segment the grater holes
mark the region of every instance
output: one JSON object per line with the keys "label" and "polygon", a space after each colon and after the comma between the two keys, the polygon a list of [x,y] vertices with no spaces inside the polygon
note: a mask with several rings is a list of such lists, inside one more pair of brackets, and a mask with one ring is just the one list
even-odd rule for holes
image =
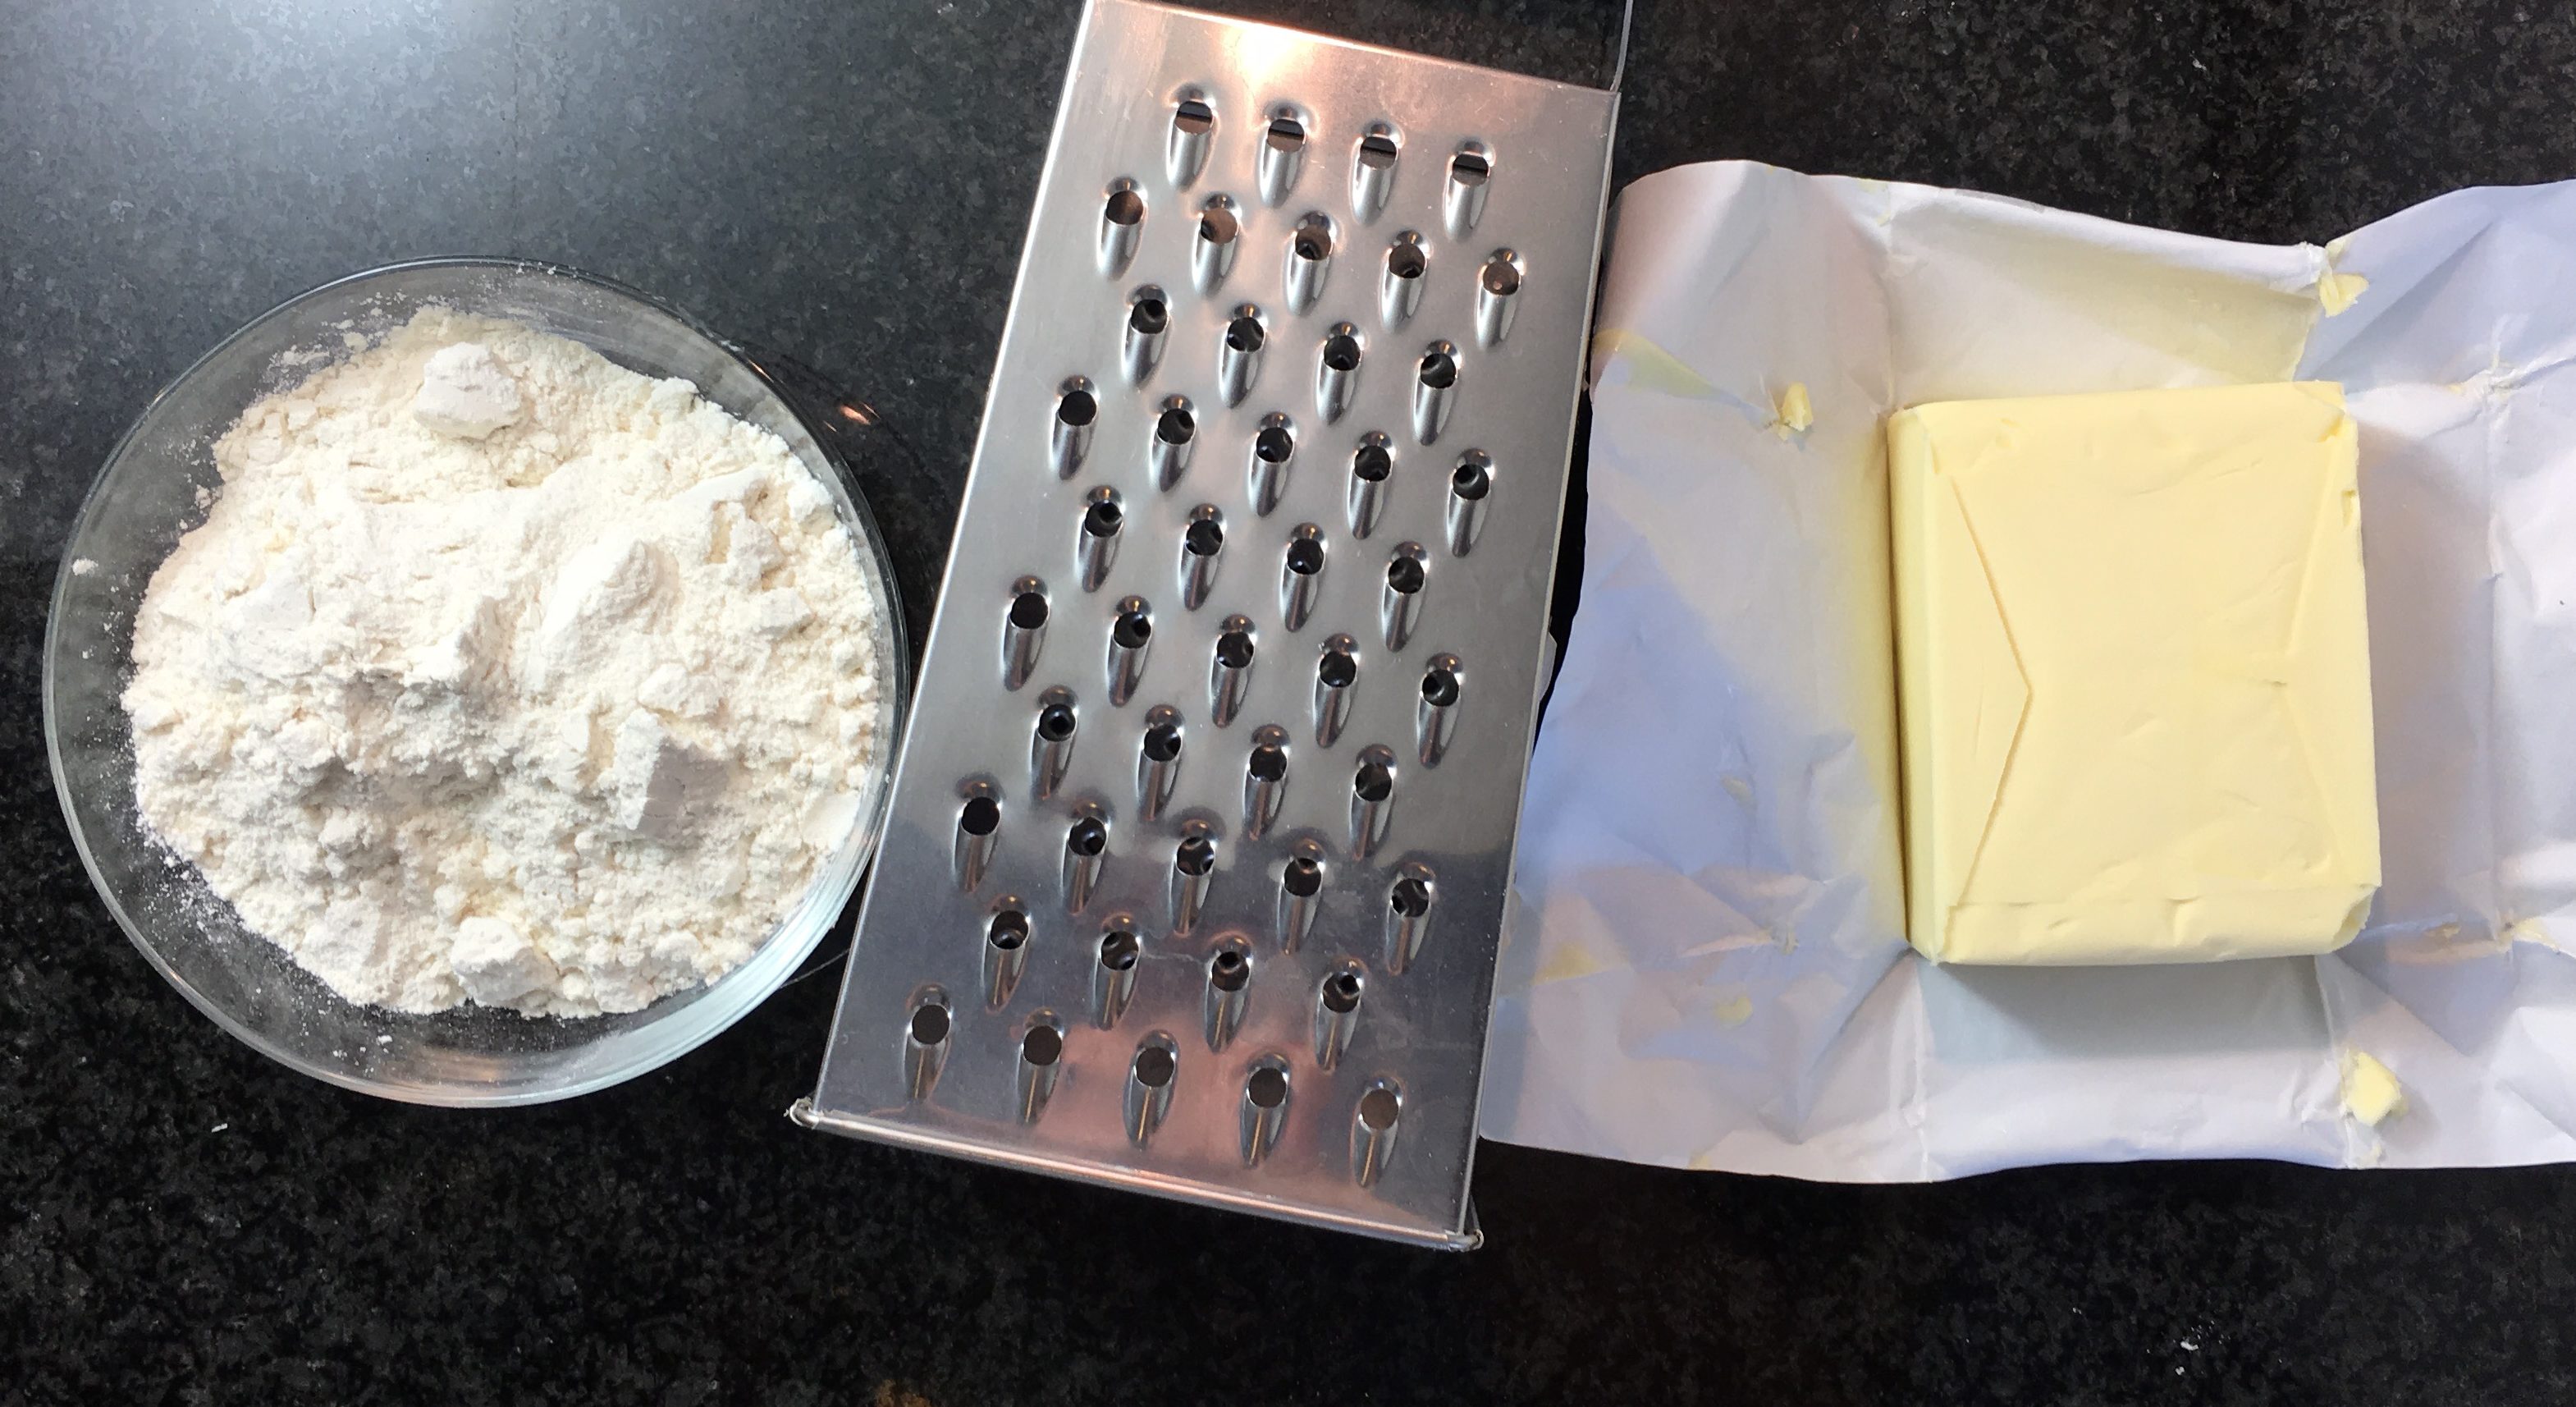
{"label": "grater holes", "polygon": [[1320,354],[1322,365],[1326,371],[1346,374],[1357,370],[1362,360],[1363,350],[1361,342],[1353,329],[1344,323],[1325,339]]}
{"label": "grater holes", "polygon": [[1210,294],[1219,287],[1230,274],[1237,256],[1242,227],[1235,203],[1229,195],[1211,195],[1202,205],[1191,249],[1192,281],[1200,294]]}
{"label": "grater holes", "polygon": [[1184,609],[1195,610],[1202,604],[1212,588],[1225,538],[1221,511],[1213,505],[1203,503],[1192,508],[1182,535],[1180,565]]}
{"label": "grater holes", "polygon": [[1177,1053],[1170,1035],[1157,1031],[1140,1042],[1131,1061],[1127,1084],[1122,1096],[1124,1129],[1128,1139],[1135,1147],[1145,1148],[1169,1111],[1172,1085],[1177,1073]]}
{"label": "grater holes", "polygon": [[1210,986],[1220,992],[1239,992],[1247,986],[1251,975],[1251,961],[1248,955],[1238,947],[1228,946],[1218,950],[1209,960],[1208,981]]}
{"label": "grater holes", "polygon": [[1123,273],[1132,261],[1140,242],[1141,228],[1146,212],[1146,202],[1132,179],[1121,178],[1111,184],[1104,195],[1098,235],[1098,260],[1102,273],[1114,278]]}
{"label": "grater holes", "polygon": [[1029,1066],[1044,1068],[1053,1066],[1063,1057],[1064,1037],[1062,1032],[1050,1023],[1041,1022],[1030,1026],[1024,1034],[1021,1045],[1021,1058]]}
{"label": "grater holes", "polygon": [[909,1019],[908,1036],[915,1044],[926,1047],[938,1046],[947,1040],[951,1029],[951,1014],[947,1006],[934,1000],[915,1007]]}
{"label": "grater holes", "polygon": [[1257,1060],[1245,1079],[1239,1115],[1239,1152],[1246,1167],[1258,1166],[1278,1142],[1290,1095],[1290,1079],[1284,1060],[1271,1054]]}
{"label": "grater holes", "polygon": [[1193,87],[1181,89],[1176,95],[1165,143],[1166,174],[1174,189],[1185,189],[1194,183],[1204,168],[1210,150],[1216,119],[1215,111],[1202,90]]}
{"label": "grater holes", "polygon": [[1270,207],[1280,204],[1294,187],[1302,170],[1307,142],[1308,125],[1305,115],[1293,106],[1282,105],[1273,108],[1257,154],[1257,178],[1261,201]]}
{"label": "grater holes", "polygon": [[1069,765],[1077,719],[1072,693],[1059,685],[1041,693],[1033,724],[1030,751],[1034,795],[1042,799],[1053,795]]}
{"label": "grater holes", "polygon": [[1107,825],[1091,803],[1084,803],[1082,811],[1067,829],[1062,860],[1062,881],[1068,910],[1078,913],[1087,906],[1096,883],[1100,860],[1106,849],[1109,838]]}
{"label": "grater holes", "polygon": [[1413,427],[1417,442],[1426,445],[1434,443],[1447,424],[1455,397],[1455,387],[1461,372],[1457,346],[1441,339],[1426,346],[1417,366],[1417,380],[1412,397]]}
{"label": "grater holes", "polygon": [[1277,935],[1284,951],[1295,952],[1312,928],[1325,873],[1317,857],[1322,848],[1310,840],[1297,842],[1296,851],[1281,869],[1275,906]]}
{"label": "grater holes", "polygon": [[1380,602],[1384,644],[1391,651],[1402,650],[1411,637],[1421,609],[1421,597],[1427,582],[1427,555],[1419,544],[1408,542],[1397,545],[1391,554],[1385,572],[1385,589]]}
{"label": "grater holes", "polygon": [[1400,1109],[1399,1097],[1391,1088],[1380,1086],[1368,1090],[1360,1099],[1357,1110],[1357,1116],[1361,1124],[1370,1131],[1381,1133],[1394,1127],[1397,1121]]}
{"label": "grater holes", "polygon": [[1247,354],[1260,351],[1266,339],[1266,333],[1256,312],[1248,310],[1239,313],[1229,321],[1225,335],[1226,348],[1235,352]]}
{"label": "grater holes", "polygon": [[1042,591],[1027,588],[1015,595],[1009,609],[1009,623],[1022,631],[1034,631],[1043,627],[1049,618],[1050,607]]}
{"label": "grater holes", "polygon": [[1179,711],[1168,705],[1158,705],[1146,712],[1145,729],[1139,741],[1138,767],[1139,811],[1142,818],[1149,821],[1158,818],[1167,804],[1175,786],[1183,742]]}
{"label": "grater holes", "polygon": [[1310,522],[1296,528],[1284,550],[1281,583],[1282,625],[1291,632],[1299,630],[1311,614],[1318,591],[1320,576],[1326,564],[1326,551],[1320,528]]}
{"label": "grater holes", "polygon": [[1004,909],[994,915],[988,926],[987,941],[992,948],[1003,953],[1016,952],[1028,942],[1031,934],[1030,922],[1024,913],[1016,909]]}
{"label": "grater holes", "polygon": [[1420,235],[1408,229],[1396,235],[1387,248],[1380,284],[1380,310],[1383,323],[1390,329],[1401,327],[1410,320],[1419,307],[1429,260]]}
{"label": "grater holes", "polygon": [[1318,681],[1327,688],[1346,688],[1355,682],[1358,669],[1355,657],[1346,649],[1329,649],[1321,656],[1318,666]]}
{"label": "grater holes", "polygon": [[1395,782],[1395,756],[1388,747],[1374,744],[1362,749],[1352,775],[1350,809],[1350,843],[1354,858],[1367,859],[1383,841],[1390,826]]}
{"label": "grater holes", "polygon": [[1448,752],[1451,737],[1458,733],[1458,700],[1466,691],[1466,684],[1458,676],[1458,658],[1453,655],[1435,655],[1422,673],[1422,706],[1414,710],[1414,747],[1426,768],[1436,768]]}
{"label": "grater holes", "polygon": [[1163,355],[1170,323],[1170,309],[1168,299],[1160,287],[1148,283],[1131,292],[1121,350],[1122,370],[1130,384],[1142,384],[1154,374]]}
{"label": "grater holes", "polygon": [[1493,487],[1494,463],[1482,450],[1471,450],[1460,457],[1450,476],[1450,491],[1445,510],[1447,544],[1453,555],[1464,556],[1471,551],[1479,535],[1486,513],[1487,499]]}
{"label": "grater holes", "polygon": [[1491,254],[1479,272],[1476,305],[1477,339],[1482,346],[1491,347],[1500,345],[1508,335],[1514,320],[1524,273],[1518,254],[1509,249],[1500,249]]}
{"label": "grater holes", "polygon": [[1405,918],[1418,919],[1427,914],[1431,904],[1431,892],[1428,881],[1409,875],[1398,878],[1389,889],[1389,906],[1392,913]]}
{"label": "grater holes", "polygon": [[1357,971],[1347,968],[1329,975],[1321,984],[1320,1002],[1327,1011],[1337,1015],[1348,1015],[1359,1007],[1363,991],[1363,979]]}
{"label": "grater holes", "polygon": [[1181,874],[1195,878],[1207,876],[1214,867],[1218,855],[1215,840],[1203,834],[1193,834],[1182,839],[1175,848],[1174,868]]}
{"label": "grater holes", "polygon": [[1481,143],[1470,141],[1460,145],[1453,154],[1445,182],[1442,202],[1444,224],[1453,239],[1465,239],[1474,231],[1484,211],[1494,168],[1493,153]]}
{"label": "grater holes", "polygon": [[1266,1065],[1253,1070],[1246,1083],[1246,1098],[1256,1109],[1275,1110],[1287,1104],[1290,1088],[1289,1076],[1286,1071],[1275,1066]]}
{"label": "grater holes", "polygon": [[1165,445],[1177,447],[1190,444],[1196,435],[1195,417],[1186,404],[1167,405],[1157,419],[1156,438]]}
{"label": "grater holes", "polygon": [[1141,954],[1141,942],[1135,933],[1123,930],[1112,930],[1104,935],[1100,943],[1098,961],[1101,968],[1114,973],[1123,973],[1135,969]]}
{"label": "grater holes", "polygon": [[1050,432],[1050,457],[1052,466],[1059,477],[1070,477],[1080,466],[1088,451],[1098,411],[1098,402],[1089,379],[1076,374],[1059,383]]}
{"label": "grater holes", "polygon": [[1319,263],[1331,259],[1335,248],[1335,239],[1330,219],[1319,213],[1310,213],[1302,219],[1291,238],[1291,253],[1295,259],[1310,263]]}
{"label": "grater holes", "polygon": [[1275,783],[1285,778],[1287,767],[1287,758],[1283,748],[1275,744],[1265,743],[1254,748],[1248,758],[1247,769],[1251,778],[1258,781]]}
{"label": "grater holes", "polygon": [[961,890],[972,891],[980,885],[992,857],[1001,820],[1000,807],[989,781],[968,781],[961,790],[965,798],[959,809],[952,844],[952,866],[954,876]]}
{"label": "grater holes", "polygon": [[1110,628],[1106,664],[1109,697],[1112,707],[1123,706],[1133,694],[1144,670],[1153,630],[1149,609],[1142,597],[1130,596],[1119,600]]}
{"label": "grater holes", "polygon": [[1389,438],[1383,432],[1373,431],[1363,435],[1353,453],[1350,479],[1344,496],[1348,525],[1354,537],[1365,539],[1373,532],[1384,510],[1387,495],[1386,484],[1395,466]]}
{"label": "grater holes", "polygon": [[1285,731],[1273,723],[1253,730],[1253,747],[1247,756],[1244,778],[1244,832],[1247,838],[1257,839],[1266,834],[1275,820],[1282,801],[1288,766]]}
{"label": "grater holes", "polygon": [[1262,417],[1252,443],[1247,470],[1247,490],[1256,516],[1265,516],[1275,508],[1284,495],[1289,468],[1297,447],[1297,438],[1291,421],[1285,413],[1271,412]]}
{"label": "grater holes", "polygon": [[1085,592],[1096,590],[1106,579],[1114,562],[1125,513],[1115,490],[1102,485],[1087,494],[1075,542],[1075,553],[1079,583]]}
{"label": "grater holes", "polygon": [[1372,122],[1365,130],[1355,150],[1351,175],[1351,197],[1354,210],[1361,222],[1371,222],[1384,210],[1392,188],[1401,139],[1395,128],[1384,122]]}
{"label": "grater holes", "polygon": [[1106,850],[1107,832],[1105,824],[1095,817],[1086,816],[1077,820],[1068,828],[1066,846],[1069,853],[1080,858],[1096,858]]}
{"label": "grater holes", "polygon": [[1222,728],[1230,724],[1239,710],[1255,655],[1254,625],[1248,617],[1237,614],[1225,617],[1213,648],[1210,675],[1210,717],[1215,726]]}
{"label": "grater holes", "polygon": [[1310,212],[1303,216],[1290,237],[1284,271],[1284,285],[1289,311],[1301,314],[1311,309],[1321,295],[1339,240],[1330,217],[1318,212]]}

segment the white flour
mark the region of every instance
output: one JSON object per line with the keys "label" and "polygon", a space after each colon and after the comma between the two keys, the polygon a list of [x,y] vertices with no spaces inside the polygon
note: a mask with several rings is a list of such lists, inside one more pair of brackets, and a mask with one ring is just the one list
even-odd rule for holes
{"label": "white flour", "polygon": [[778,438],[730,417],[679,380],[653,382],[564,339],[432,308],[369,349],[249,408],[215,448],[224,491],[154,576],[136,622],[134,679],[123,700],[134,725],[140,813],[255,928],[351,1000],[422,1012],[474,1001],[542,1015],[627,1011],[721,975],[751,955],[850,831],[879,758],[872,597],[827,494]]}

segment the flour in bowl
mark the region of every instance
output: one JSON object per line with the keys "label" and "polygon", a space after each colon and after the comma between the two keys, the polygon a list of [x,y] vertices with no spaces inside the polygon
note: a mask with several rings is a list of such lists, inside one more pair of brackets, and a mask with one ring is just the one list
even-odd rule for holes
{"label": "flour in bowl", "polygon": [[154,576],[136,621],[130,713],[141,817],[256,929],[350,1000],[421,1012],[473,1002],[547,1016],[627,1011],[718,977],[750,957],[851,833],[881,763],[876,601],[828,492],[778,437],[729,416],[686,383],[627,372],[582,345],[519,326],[429,308],[369,348],[251,406],[214,447],[223,490]]}

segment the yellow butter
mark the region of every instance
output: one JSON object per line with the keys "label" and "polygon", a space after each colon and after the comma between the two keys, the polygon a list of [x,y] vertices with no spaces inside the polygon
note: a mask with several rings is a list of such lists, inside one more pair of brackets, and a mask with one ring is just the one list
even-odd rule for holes
{"label": "yellow butter", "polygon": [[2329,951],[2355,934],[2380,878],[2356,476],[2356,433],[2333,383],[2299,383],[1931,404],[1892,417],[1888,430],[1897,597],[1909,936],[1929,958],[1964,963],[2079,964],[2189,961]]}
{"label": "yellow butter", "polygon": [[2353,1047],[2345,1052],[2342,1068],[2341,1097],[2346,1112],[2364,1124],[2375,1127],[2387,1119],[2405,1113],[2408,1101],[2403,1087],[2389,1067],[2367,1052]]}

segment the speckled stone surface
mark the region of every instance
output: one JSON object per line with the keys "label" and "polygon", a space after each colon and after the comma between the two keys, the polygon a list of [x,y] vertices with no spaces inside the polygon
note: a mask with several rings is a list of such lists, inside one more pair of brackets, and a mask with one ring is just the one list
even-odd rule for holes
{"label": "speckled stone surface", "polygon": [[[831,976],[796,984],[738,1028],[652,1077],[563,1106],[475,1116],[382,1104],[288,1074],[225,1037],[156,978],[92,896],[49,791],[36,701],[44,604],[68,521],[114,435],[166,378],[268,304],[329,277],[407,255],[502,251],[565,261],[630,281],[853,383],[917,443],[926,467],[868,484],[917,608],[936,582],[1075,13],[1057,0],[201,4],[19,0],[0,28],[0,1402],[1516,1403],[2561,1402],[2576,1399],[2576,1169],[2364,1176],[2241,1163],[2036,1170],[1925,1188],[1843,1188],[1660,1172],[1488,1146],[1478,1180],[1488,1248],[1446,1257],[1136,1200],[797,1132],[778,1112],[810,1086],[829,1019]],[[1720,156],[1978,187],[2120,218],[2260,240],[2325,237],[2456,185],[2576,176],[2576,14],[2544,0],[2177,0],[2039,5],[1651,0],[1638,13],[1619,173]],[[1606,77],[1608,11],[1578,4],[1229,0],[1227,7],[1566,78]]]}

